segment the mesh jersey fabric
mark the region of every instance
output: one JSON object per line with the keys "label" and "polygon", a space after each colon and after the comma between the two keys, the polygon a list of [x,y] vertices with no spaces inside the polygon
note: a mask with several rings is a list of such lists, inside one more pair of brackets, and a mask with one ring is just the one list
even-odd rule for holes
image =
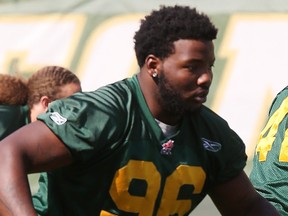
{"label": "mesh jersey fabric", "polygon": [[288,121],[288,89],[287,87],[277,94],[270,107],[268,118],[266,125],[260,134],[259,140],[257,144],[253,161],[253,167],[249,177],[252,183],[258,192],[271,203],[273,204],[282,216],[288,215],[288,174],[288,135],[287,131]]}
{"label": "mesh jersey fabric", "polygon": [[[77,93],[68,98],[56,101],[51,104],[47,113],[41,114],[38,118],[46,124],[63,142],[71,152],[75,162],[71,165],[48,173],[48,215],[104,215],[188,215],[206,195],[213,185],[227,181],[238,175],[243,169],[246,163],[245,146],[240,138],[229,126],[226,121],[205,106],[193,113],[187,112],[179,127],[179,132],[167,140],[148,109],[140,88],[136,74],[132,77],[106,86],[93,92]],[[168,140],[173,140],[175,144],[166,151],[162,151]],[[36,206],[37,211],[41,215],[41,206]]]}

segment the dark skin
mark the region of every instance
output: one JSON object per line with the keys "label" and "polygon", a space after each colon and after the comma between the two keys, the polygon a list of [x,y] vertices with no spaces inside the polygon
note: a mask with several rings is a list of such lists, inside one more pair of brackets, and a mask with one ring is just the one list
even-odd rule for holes
{"label": "dark skin", "polygon": [[[214,62],[214,50],[212,41],[180,40],[174,43],[175,48],[175,52],[165,59],[161,60],[153,55],[146,56],[146,64],[142,67],[138,77],[142,91],[153,116],[163,122],[173,125],[181,121],[182,114],[174,112],[173,107],[170,109],[163,107],[163,100],[159,87],[159,77],[164,76],[167,82],[162,89],[162,91],[170,89],[177,91],[176,99],[181,102],[189,110],[195,110],[205,102],[209,87],[212,81],[212,72],[211,68]],[[48,129],[44,123],[38,121],[24,127],[8,137],[0,143],[0,156],[1,160],[0,167],[0,211],[1,215],[12,215],[31,216],[36,215],[32,205],[30,192],[27,177],[28,173],[51,170],[68,165],[74,161],[69,151],[61,141]],[[270,216],[279,215],[273,207],[255,191],[243,170],[238,176],[231,180],[220,185],[216,185],[209,194],[222,215],[231,215],[235,216],[252,215]],[[157,78],[152,76],[157,71]]]}
{"label": "dark skin", "polygon": [[[214,47],[212,41],[180,40],[175,42],[174,41],[175,52],[162,61],[153,55],[149,55],[146,60],[146,67],[144,67],[138,77],[140,84],[142,90],[147,103],[153,116],[159,120],[167,124],[174,125],[180,121],[182,117],[182,113],[175,112],[166,109],[161,100],[160,91],[156,81],[152,77],[153,73],[157,71],[158,77],[165,75],[166,79],[166,83],[169,83],[171,88],[179,93],[178,96],[180,101],[184,103],[185,109],[193,111],[201,106],[206,100],[212,80],[212,71],[211,69],[215,61],[214,52]],[[186,45],[190,43],[190,47]]]}

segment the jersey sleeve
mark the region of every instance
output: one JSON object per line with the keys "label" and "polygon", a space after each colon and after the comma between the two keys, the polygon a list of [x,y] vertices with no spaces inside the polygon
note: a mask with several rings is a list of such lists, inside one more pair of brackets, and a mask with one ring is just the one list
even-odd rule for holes
{"label": "jersey sleeve", "polygon": [[215,173],[216,178],[216,182],[221,183],[228,181],[234,178],[241,173],[246,165],[247,157],[245,150],[245,145],[239,136],[231,129],[227,128],[223,138],[220,142],[221,144],[222,142],[222,150],[217,153],[214,155],[216,162],[214,166],[216,166],[216,175]]}
{"label": "jersey sleeve", "polygon": [[246,164],[247,158],[245,145],[242,140],[238,135],[236,132],[231,129],[230,128],[230,133],[228,130],[227,134],[231,133],[230,134],[230,138],[226,141],[228,141],[225,146],[224,153],[226,157],[227,161],[223,165],[224,169],[220,172],[223,175],[220,175],[219,181],[222,182],[230,180],[238,175],[243,171]]}
{"label": "jersey sleeve", "polygon": [[205,119],[201,119],[202,124],[204,124],[206,129],[202,133],[202,137],[206,138],[211,141],[210,147],[204,144],[205,151],[208,157],[208,161],[210,169],[209,173],[213,176],[210,176],[215,184],[222,183],[230,180],[234,178],[241,173],[246,165],[247,157],[245,150],[245,145],[242,140],[234,130],[232,130],[226,121],[212,111],[208,109],[203,109],[201,113],[205,113]]}
{"label": "jersey sleeve", "polygon": [[[126,126],[126,120],[125,105],[119,96],[116,96],[115,91],[121,91],[121,89],[115,89],[107,87],[94,92],[84,93],[78,93],[68,98],[52,102],[46,114],[39,115],[38,119],[44,122],[63,142],[69,149],[75,158],[81,160],[87,160],[97,152],[108,150],[114,148],[119,144]],[[121,96],[125,97],[124,92]]]}
{"label": "jersey sleeve", "polygon": [[252,183],[258,192],[276,207],[281,214],[282,215],[288,215],[288,196],[287,198],[288,190],[288,152],[288,132],[287,128],[288,124],[288,96],[288,89],[286,88],[280,92],[274,100],[271,106],[267,122],[260,134],[258,142],[256,146],[253,162],[253,167],[249,177]]}

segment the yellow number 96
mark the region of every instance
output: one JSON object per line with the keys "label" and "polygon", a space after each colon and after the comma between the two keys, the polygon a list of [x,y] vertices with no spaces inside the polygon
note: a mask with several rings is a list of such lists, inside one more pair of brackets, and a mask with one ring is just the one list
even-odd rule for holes
{"label": "yellow number 96", "polygon": [[[127,164],[127,165],[118,170],[115,175],[110,190],[110,194],[118,209],[128,212],[134,213],[138,213],[139,216],[153,215],[156,200],[159,194],[161,183],[161,176],[156,167],[152,162],[131,160]],[[179,165],[171,175],[166,178],[159,209],[156,215],[175,215],[173,214],[184,215],[191,209],[192,204],[192,200],[177,200],[178,194],[182,185],[193,185],[194,189],[193,194],[197,194],[201,193],[206,177],[205,173],[201,167],[184,165]],[[129,194],[129,187],[131,182],[136,179],[147,182],[147,187],[145,196],[137,196]]]}

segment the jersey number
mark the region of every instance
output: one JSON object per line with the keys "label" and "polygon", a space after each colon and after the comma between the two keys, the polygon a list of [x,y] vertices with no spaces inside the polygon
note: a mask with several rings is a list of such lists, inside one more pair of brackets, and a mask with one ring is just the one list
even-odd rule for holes
{"label": "jersey number", "polygon": [[[116,173],[110,189],[110,194],[118,209],[128,212],[136,213],[140,216],[144,216],[153,215],[154,207],[160,189],[161,181],[161,176],[155,166],[152,162],[131,160],[127,165],[117,171]],[[180,188],[184,185],[193,185],[194,189],[193,194],[197,194],[201,193],[206,177],[205,173],[201,167],[183,165],[179,165],[176,169],[170,176],[168,176],[165,182],[163,193],[159,208],[157,214],[158,216],[167,215],[185,215],[191,208],[192,204],[192,200],[181,200],[177,199]],[[129,185],[134,180],[144,180],[147,184],[145,196],[137,196],[129,194]],[[103,211],[104,215],[106,215]]]}
{"label": "jersey number", "polygon": [[[288,112],[288,98],[286,98],[282,103],[281,105],[273,114],[269,119],[265,127],[260,134],[258,144],[256,149],[256,153],[259,153],[259,161],[266,161],[267,155],[268,153],[271,149],[277,133],[279,125],[287,114]],[[279,161],[282,162],[288,162],[288,128],[285,132],[284,137],[282,142],[279,157]]]}

